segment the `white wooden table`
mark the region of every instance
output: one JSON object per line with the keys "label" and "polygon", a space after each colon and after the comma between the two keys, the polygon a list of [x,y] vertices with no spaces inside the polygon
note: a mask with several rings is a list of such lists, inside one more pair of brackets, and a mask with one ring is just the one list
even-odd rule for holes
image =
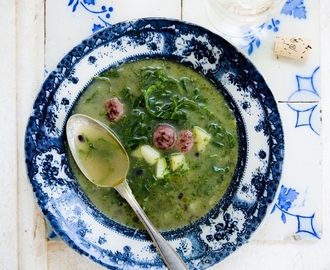
{"label": "white wooden table", "polygon": [[[250,40],[242,50],[252,61],[263,75],[273,92],[278,104],[284,127],[286,148],[283,174],[282,191],[275,205],[274,211],[250,243],[244,246],[226,260],[211,269],[330,269],[330,258],[328,254],[330,243],[329,183],[330,173],[330,145],[329,141],[330,121],[330,95],[328,90],[330,82],[330,55],[328,51],[330,47],[330,2],[306,0],[300,1],[292,0],[284,11],[268,23],[260,35],[259,39]],[[34,199],[32,190],[26,175],[24,157],[24,136],[26,125],[33,103],[45,76],[64,54],[75,45],[98,29],[123,20],[144,17],[167,17],[181,19],[201,25],[211,30],[216,31],[207,18],[204,1],[200,0],[142,0],[138,1],[126,0],[88,0],[83,1],[55,0],[23,0],[16,3],[13,1],[0,4],[0,21],[2,32],[0,41],[1,71],[0,89],[1,93],[0,107],[1,135],[1,187],[0,191],[1,209],[0,269],[105,269],[86,258],[79,255],[61,241],[47,240],[47,227]],[[280,57],[278,60],[273,53],[275,39],[276,35],[286,37],[301,37],[311,39],[313,48],[307,60],[299,61]]]}

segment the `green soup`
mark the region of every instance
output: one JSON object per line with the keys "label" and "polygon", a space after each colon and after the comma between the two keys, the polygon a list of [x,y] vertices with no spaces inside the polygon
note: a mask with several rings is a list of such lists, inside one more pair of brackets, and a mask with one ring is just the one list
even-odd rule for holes
{"label": "green soup", "polygon": [[[106,124],[119,138],[129,155],[130,159],[130,167],[127,177],[130,186],[137,200],[155,226],[160,230],[166,230],[181,227],[192,223],[210,211],[221,198],[229,185],[234,173],[238,156],[238,148],[236,122],[233,114],[223,97],[211,82],[193,70],[181,64],[161,59],[146,59],[120,65],[107,71],[96,77],[79,98],[73,109],[73,113],[85,114]],[[165,150],[156,149],[163,160],[166,173],[160,177],[156,173],[157,169],[155,164],[151,165],[137,153],[142,145],[154,148],[152,139],[153,133],[160,124],[169,125],[176,131],[200,129],[206,132],[209,136],[202,151],[197,142],[197,136],[195,132],[195,145],[186,153],[180,153],[176,147]],[[114,189],[98,187],[89,182],[79,170],[71,158],[70,163],[82,188],[90,200],[105,214],[119,222],[135,228],[143,228],[137,217],[127,204]],[[106,102],[112,98],[118,99],[124,105],[124,115],[115,123],[108,120]],[[184,164],[171,169],[171,158],[178,155],[184,156]]]}

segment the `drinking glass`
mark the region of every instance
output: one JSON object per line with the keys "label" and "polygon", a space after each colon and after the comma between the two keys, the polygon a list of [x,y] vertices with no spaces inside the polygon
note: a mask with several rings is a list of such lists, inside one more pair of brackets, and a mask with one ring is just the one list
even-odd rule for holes
{"label": "drinking glass", "polygon": [[259,32],[270,19],[277,13],[279,13],[284,4],[284,0],[206,0],[208,16],[213,25],[224,35],[229,37],[238,38],[252,36]]}

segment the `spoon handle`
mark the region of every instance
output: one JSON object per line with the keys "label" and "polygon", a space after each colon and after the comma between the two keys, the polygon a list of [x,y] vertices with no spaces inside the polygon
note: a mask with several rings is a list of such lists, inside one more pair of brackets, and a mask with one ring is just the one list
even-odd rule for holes
{"label": "spoon handle", "polygon": [[146,215],[136,200],[126,180],[123,181],[123,182],[114,187],[121,196],[129,203],[131,207],[140,219],[144,225],[156,246],[161,256],[167,267],[171,270],[183,270],[188,269],[187,267],[181,258],[173,248],[163,237],[157,230]]}

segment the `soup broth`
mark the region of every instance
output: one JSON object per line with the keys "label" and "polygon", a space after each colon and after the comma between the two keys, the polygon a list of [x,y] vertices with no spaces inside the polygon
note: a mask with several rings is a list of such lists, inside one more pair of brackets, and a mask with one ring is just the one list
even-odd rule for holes
{"label": "soup broth", "polygon": [[80,127],[77,131],[78,136],[74,137],[74,149],[72,149],[76,154],[76,158],[80,164],[80,167],[91,181],[102,187],[107,186],[107,187],[115,185],[125,178],[127,170],[128,159],[125,153],[113,138],[113,137],[104,130],[91,125],[85,125]]}
{"label": "soup broth", "polygon": [[[104,123],[116,134],[130,156],[130,167],[127,177],[130,186],[137,200],[155,226],[160,230],[167,230],[184,226],[194,222],[211,210],[224,194],[234,174],[238,156],[238,147],[236,121],[224,98],[212,83],[195,71],[181,64],[161,59],[145,59],[120,65],[108,70],[96,77],[78,99],[73,109],[73,114],[78,113],[85,114]],[[102,212],[120,223],[136,228],[144,228],[133,211],[114,189],[95,186],[85,178],[71,158],[70,163],[81,186],[88,197]],[[161,124],[174,130],[174,140],[180,140],[180,131],[186,131],[193,136],[193,147],[187,151],[179,148],[175,144],[166,149],[155,148],[153,139],[154,133]],[[123,107],[123,114],[119,120],[110,120],[108,103],[110,99],[117,99]],[[150,162],[144,155],[152,156],[156,152],[155,163]],[[146,154],[140,149],[147,149],[151,151]]]}

